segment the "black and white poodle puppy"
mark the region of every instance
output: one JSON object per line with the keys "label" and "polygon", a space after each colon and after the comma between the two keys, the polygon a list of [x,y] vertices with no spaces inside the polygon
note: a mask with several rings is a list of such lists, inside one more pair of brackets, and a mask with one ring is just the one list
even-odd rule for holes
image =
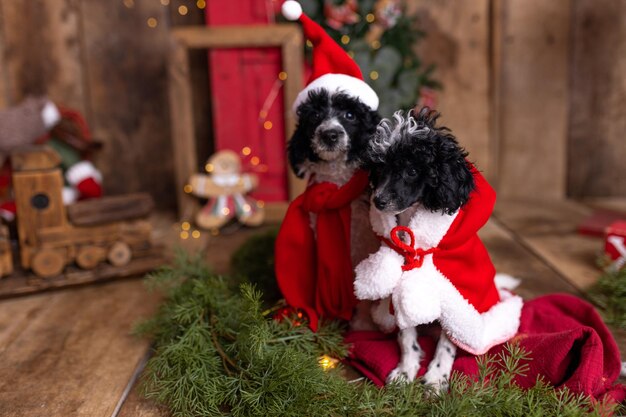
{"label": "black and white poodle puppy", "polygon": [[[298,123],[295,131],[288,144],[288,159],[293,170],[300,179],[308,175],[310,184],[321,182],[328,182],[341,186],[347,183],[357,171],[364,168],[364,156],[371,148],[371,142],[381,118],[377,112],[356,97],[338,89],[333,91],[323,88],[310,90],[305,99],[296,109]],[[380,243],[373,232],[369,223],[370,190],[366,191],[351,203],[351,223],[350,252],[352,265],[356,265],[379,247]],[[358,305],[351,324],[352,328],[362,330],[372,328],[368,302]],[[311,225],[315,230],[315,215],[311,213]]]}
{"label": "black and white poodle puppy", "polygon": [[[467,154],[447,128],[435,126],[438,114],[425,108],[418,112],[411,111],[406,118],[401,111],[394,115],[395,123],[386,119],[381,122],[367,158],[372,190],[372,202],[377,212],[390,215],[393,225],[375,224],[384,220],[372,218],[372,225],[379,235],[389,235],[389,231],[396,223],[414,231],[416,244],[426,246],[437,243],[448,230],[451,215],[467,202],[475,184],[470,167],[465,158]],[[356,268],[355,293],[359,299],[381,300],[372,306],[372,318],[384,330],[391,331],[398,326],[398,315],[390,305],[392,298],[390,291],[378,291],[372,288],[382,283],[367,281],[369,259]],[[423,353],[417,341],[417,330],[415,326],[399,326],[398,342],[400,346],[401,358],[398,367],[388,376],[387,381],[402,380],[412,381],[416,377]],[[456,353],[456,347],[442,331],[435,354],[424,377],[424,382],[438,389],[445,389]],[[375,266],[379,273],[384,264]],[[401,239],[408,240],[405,234]],[[424,261],[424,254],[419,261]]]}
{"label": "black and white poodle puppy", "polygon": [[299,120],[296,130],[288,144],[288,155],[290,163],[297,176],[301,178],[308,174],[313,174],[313,181],[320,182],[326,181],[341,185],[347,182],[356,170],[362,167],[365,153],[369,150],[370,141],[375,133],[380,119],[378,113],[367,106],[357,98],[342,92],[330,93],[324,88],[310,91],[306,100],[297,107],[296,112]]}

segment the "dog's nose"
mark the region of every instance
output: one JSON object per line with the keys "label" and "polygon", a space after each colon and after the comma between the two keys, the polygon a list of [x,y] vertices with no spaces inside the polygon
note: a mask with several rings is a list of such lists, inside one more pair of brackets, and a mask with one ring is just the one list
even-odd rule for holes
{"label": "dog's nose", "polygon": [[340,130],[336,129],[329,129],[321,132],[320,136],[322,140],[326,145],[331,146],[335,145],[338,141],[341,133]]}
{"label": "dog's nose", "polygon": [[373,200],[374,204],[377,209],[382,210],[388,205],[389,201],[388,199],[379,195],[380,196],[375,196]]}

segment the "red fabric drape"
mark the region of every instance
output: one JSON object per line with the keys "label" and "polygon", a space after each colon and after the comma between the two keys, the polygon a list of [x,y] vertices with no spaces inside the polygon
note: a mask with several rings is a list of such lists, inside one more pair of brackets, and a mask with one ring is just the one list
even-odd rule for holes
{"label": "red fabric drape", "polygon": [[[522,313],[519,333],[513,340],[518,342],[530,356],[529,370],[525,375],[516,378],[517,383],[524,388],[532,387],[539,376],[554,387],[567,387],[573,392],[589,395],[596,399],[623,403],[626,397],[626,386],[616,383],[621,368],[620,355],[616,342],[598,314],[590,304],[576,297],[565,294],[554,294],[540,297],[525,303]],[[346,335],[345,341],[353,346],[347,363],[362,372],[376,384],[382,386],[387,376],[398,364],[400,354],[395,334],[385,334],[378,332],[351,332]],[[452,370],[472,376],[479,374],[475,356],[459,350]],[[421,334],[418,341],[425,352],[418,375],[423,375],[434,354],[435,338]],[[505,348],[503,344],[491,349],[488,354],[497,354]]]}

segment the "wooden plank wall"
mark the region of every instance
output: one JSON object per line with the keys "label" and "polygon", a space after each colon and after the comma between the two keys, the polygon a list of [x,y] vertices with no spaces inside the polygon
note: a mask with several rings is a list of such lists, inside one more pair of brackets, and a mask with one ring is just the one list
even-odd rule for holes
{"label": "wooden plank wall", "polygon": [[554,2],[535,0],[499,0],[464,2],[457,0],[409,0],[409,10],[418,12],[420,28],[426,31],[426,38],[417,49],[425,62],[437,64],[436,76],[445,86],[439,97],[438,109],[443,113],[442,121],[456,132],[459,139],[502,196],[517,198],[549,198],[626,195],[626,148],[624,136],[626,129],[626,85],[623,81],[626,70],[626,3],[609,0],[565,0]]}
{"label": "wooden plank wall", "polygon": [[[0,110],[7,107],[7,78],[4,60],[4,52],[5,48],[4,44],[3,27],[4,26],[0,25]],[[3,14],[1,4],[0,7],[0,23],[3,22]]]}
{"label": "wooden plank wall", "polygon": [[[112,193],[145,190],[149,190],[159,203],[168,201],[173,190],[173,160],[165,157],[171,148],[167,103],[167,85],[165,67],[168,40],[167,19],[170,10],[156,1],[136,1],[126,4],[134,6],[128,8],[120,1],[82,0],[81,4],[84,33],[83,37],[86,69],[86,81],[90,96],[91,120],[94,136],[106,143],[97,160],[103,172],[108,191]],[[158,25],[154,28],[147,27],[148,18],[155,18]]]}
{"label": "wooden plank wall", "polygon": [[70,0],[56,0],[19,2],[8,0],[0,0],[3,21],[1,25],[4,41],[4,65],[6,73],[8,101],[12,103],[18,102],[25,94],[41,95],[46,93],[68,106],[76,108],[82,112],[86,112],[86,96],[81,52],[81,11],[78,2]]}
{"label": "wooden plank wall", "polygon": [[[612,0],[572,0],[552,1],[530,0],[407,0],[409,10],[417,13],[421,27],[428,35],[418,48],[424,62],[437,64],[436,75],[445,87],[438,97],[443,122],[453,129],[502,196],[548,198],[626,195],[626,148],[623,136],[626,129],[626,85],[623,81],[626,70],[626,3]],[[175,205],[166,80],[167,34],[171,25],[203,23],[202,13],[191,0],[40,0],[24,1],[0,0],[0,109],[18,102],[27,94],[49,94],[54,100],[84,111],[97,137],[106,144],[96,161],[104,172],[106,192],[114,193],[149,191],[162,209]],[[211,130],[206,55],[200,52],[191,58],[193,82],[198,93],[194,101],[195,118],[202,158],[209,154]],[[157,18],[157,26],[151,29],[146,23],[149,17]],[[187,5],[188,13],[182,17],[178,12],[178,6]]]}
{"label": "wooden plank wall", "polygon": [[459,139],[470,153],[470,158],[489,177],[493,171],[490,158],[490,66],[490,0],[474,0],[470,2],[464,2],[449,0],[414,0],[409,3],[409,12],[417,13],[419,28],[426,32],[426,38],[418,46],[418,53],[424,60],[425,65],[435,64],[437,69],[435,75],[443,85],[443,90],[438,96],[437,108],[442,114],[441,122],[457,132]]}
{"label": "wooden plank wall", "polygon": [[570,90],[571,94],[571,110],[569,119],[568,168],[568,194],[575,197],[592,196],[626,196],[626,2],[610,0],[574,0],[572,20],[572,46]]}
{"label": "wooden plank wall", "polygon": [[494,0],[494,62],[496,70],[492,76],[498,88],[494,93],[494,116],[497,120],[492,135],[497,142],[492,157],[497,161],[498,173],[495,184],[500,195],[508,197],[520,197],[563,198],[565,194],[568,101],[568,67],[570,11],[570,1],[516,0]]}
{"label": "wooden plank wall", "polygon": [[[195,6],[195,2],[188,2],[188,14],[180,16],[177,2],[150,0],[99,1],[95,0],[36,0],[25,2],[0,0],[0,109],[18,103],[28,94],[46,94],[56,102],[78,109],[85,114],[96,138],[104,143],[104,148],[96,157],[96,165],[103,171],[105,190],[110,194],[144,191],[151,192],[159,208],[173,208],[175,204],[169,121],[168,117],[166,64],[169,26],[176,24],[202,23],[203,12]],[[157,26],[151,29],[147,23],[149,18],[156,18]],[[200,132],[206,136],[211,132],[206,128]]]}

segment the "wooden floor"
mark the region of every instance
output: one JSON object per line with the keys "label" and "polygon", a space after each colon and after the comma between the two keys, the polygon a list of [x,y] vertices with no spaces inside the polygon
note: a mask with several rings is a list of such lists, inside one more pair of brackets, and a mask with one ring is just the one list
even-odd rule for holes
{"label": "wooden floor", "polygon": [[[135,379],[148,354],[150,342],[131,336],[133,324],[153,313],[158,306],[159,296],[145,291],[140,278],[57,291],[0,301],[0,416],[134,416],[168,416],[167,412],[142,399],[137,390]],[[581,203],[555,202],[499,201],[493,218],[480,233],[491,254],[498,271],[509,273],[522,279],[522,284],[518,291],[525,299],[552,292],[584,293],[599,275],[594,261],[602,246],[601,239],[580,236],[575,232],[577,224],[590,213],[592,206],[609,207],[626,212],[626,201],[610,200]],[[202,250],[218,272],[227,272],[230,253],[256,231],[244,230],[228,235],[212,236],[204,234],[198,239],[179,240],[179,230],[172,220],[160,216],[157,220],[159,230],[158,239],[171,245],[180,244],[190,250]],[[615,332],[623,357],[626,357],[626,337],[624,332]]]}

